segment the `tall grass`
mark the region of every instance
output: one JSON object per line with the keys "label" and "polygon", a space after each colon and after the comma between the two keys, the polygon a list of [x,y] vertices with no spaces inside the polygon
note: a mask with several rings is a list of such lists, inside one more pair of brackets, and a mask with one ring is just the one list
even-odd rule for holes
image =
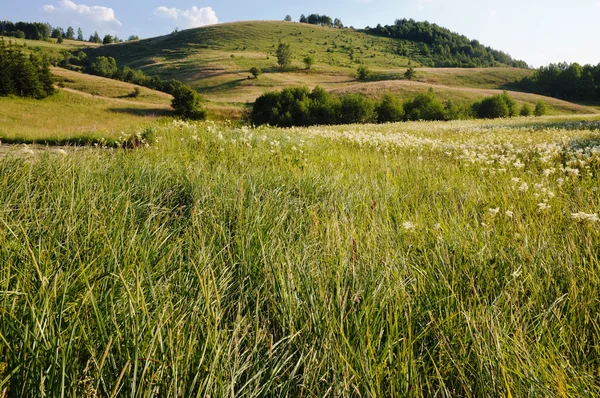
{"label": "tall grass", "polygon": [[[150,148],[133,151],[89,149],[64,156],[42,153],[26,160],[8,156],[0,160],[0,396],[515,396],[597,396],[600,392],[600,232],[593,216],[599,209],[597,132],[559,128],[540,129],[497,121],[301,129],[235,129],[222,125],[177,123],[155,129],[157,143]],[[573,217],[583,211],[590,217]]]}

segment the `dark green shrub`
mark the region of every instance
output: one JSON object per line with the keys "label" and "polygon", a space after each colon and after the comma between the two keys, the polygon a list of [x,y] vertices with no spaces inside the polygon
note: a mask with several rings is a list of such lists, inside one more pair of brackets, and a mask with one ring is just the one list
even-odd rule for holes
{"label": "dark green shrub", "polygon": [[118,71],[116,60],[112,57],[100,56],[93,61],[90,66],[90,70],[93,74],[105,77],[112,77],[116,75]]}
{"label": "dark green shrub", "polygon": [[310,102],[309,108],[310,114],[310,125],[328,125],[337,124],[341,105],[340,99],[335,95],[329,93],[320,87],[316,86],[309,96]]}
{"label": "dark green shrub", "polygon": [[256,67],[251,67],[249,71],[252,76],[256,79],[262,74],[262,70],[260,68]]}
{"label": "dark green shrub", "polygon": [[366,80],[370,78],[372,73],[368,67],[364,65],[362,65],[357,68],[357,78],[362,81]]}
{"label": "dark green shrub", "polygon": [[378,105],[376,110],[377,116],[377,120],[379,123],[394,122],[398,122],[404,119],[404,113],[403,104],[399,98],[391,94],[385,94]]}
{"label": "dark green shrub", "polygon": [[202,107],[202,97],[194,90],[187,86],[181,85],[173,92],[172,108],[173,107],[177,115],[187,119],[201,120],[206,118],[206,111]]}
{"label": "dark green shrub", "polygon": [[347,94],[341,98],[341,101],[339,115],[339,120],[341,124],[370,123],[376,121],[377,117],[375,110],[375,103],[371,100],[359,94]]}
{"label": "dark green shrub", "polygon": [[407,80],[413,80],[415,77],[416,79],[416,71],[412,68],[408,68],[406,72],[404,74],[404,78]]}
{"label": "dark green shrub", "polygon": [[517,115],[517,104],[506,92],[505,93],[485,98],[481,101],[474,104],[473,107],[473,111],[478,118],[483,118],[487,119],[498,118],[512,117]]}
{"label": "dark green shrub", "polygon": [[444,103],[444,110],[445,120],[462,120],[471,118],[473,116],[472,113],[471,104],[466,102],[457,102],[450,99]]}
{"label": "dark green shrub", "polygon": [[545,103],[541,101],[536,102],[536,106],[534,112],[535,116],[541,116],[546,115],[547,111],[547,107]]}
{"label": "dark green shrub", "polygon": [[520,111],[520,115],[523,116],[530,116],[532,113],[533,112],[530,105],[528,104],[523,104],[523,105]]}
{"label": "dark green shrub", "polygon": [[410,120],[414,121],[419,120],[445,120],[444,107],[442,103],[435,95],[434,91],[431,89],[424,93],[419,94],[411,100],[405,101],[404,106],[405,120]]}

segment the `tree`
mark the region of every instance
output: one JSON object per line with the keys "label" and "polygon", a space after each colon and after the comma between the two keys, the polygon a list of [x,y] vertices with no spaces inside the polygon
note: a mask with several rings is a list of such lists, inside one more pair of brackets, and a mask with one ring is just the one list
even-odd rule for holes
{"label": "tree", "polygon": [[534,112],[535,116],[542,116],[546,114],[547,112],[547,107],[545,103],[541,101],[538,101],[536,104]]}
{"label": "tree", "polygon": [[90,67],[92,73],[100,76],[107,77],[112,77],[117,73],[118,69],[115,58],[111,57],[100,56],[93,61]]}
{"label": "tree", "polygon": [[285,22],[292,22],[292,17],[290,15],[286,15],[286,17],[284,19]]}
{"label": "tree", "polygon": [[187,119],[201,120],[206,118],[206,111],[202,107],[202,98],[196,91],[185,85],[181,85],[176,88],[172,94],[173,96],[172,105],[177,115]]}
{"label": "tree", "polygon": [[130,37],[129,35],[128,41],[135,41],[140,40],[139,36],[135,35],[131,35]]}
{"label": "tree", "polygon": [[94,43],[98,43],[98,44],[102,43],[102,40],[99,35],[97,31],[92,35],[90,36],[89,41],[89,42]]}
{"label": "tree", "polygon": [[76,39],[75,38],[75,33],[73,27],[69,26],[66,32],[66,38],[72,40]]}
{"label": "tree", "polygon": [[291,62],[292,55],[291,48],[289,44],[280,43],[277,49],[276,54],[278,62],[278,65],[282,68],[286,68],[290,66]]}
{"label": "tree", "polygon": [[103,43],[103,44],[108,45],[106,44],[110,44],[114,42],[114,39],[112,35],[108,34],[104,36]]}
{"label": "tree", "polygon": [[306,69],[311,69],[311,68],[314,63],[314,58],[310,55],[306,55],[308,56],[304,57],[303,61],[306,66]]}
{"label": "tree", "polygon": [[344,26],[342,22],[339,18],[335,18],[334,23],[333,21],[333,26],[337,28],[343,28]]}
{"label": "tree", "polygon": [[429,89],[426,93],[419,94],[412,99],[405,102],[403,107],[405,113],[404,120],[444,120],[445,118],[443,104],[436,97],[433,89]]}
{"label": "tree", "polygon": [[303,13],[300,17],[299,22],[302,23],[307,23],[307,19],[305,15]]}
{"label": "tree", "polygon": [[399,98],[393,95],[389,94],[385,94],[378,106],[376,110],[379,123],[393,122],[397,122],[403,120],[404,114],[403,105]]}
{"label": "tree", "polygon": [[529,116],[532,114],[532,110],[530,105],[526,103],[522,106],[520,113],[521,116]]}
{"label": "tree", "polygon": [[505,92],[504,93],[486,98],[479,102],[473,105],[473,110],[477,117],[482,118],[500,118],[516,116],[517,112],[516,102]]}
{"label": "tree", "polygon": [[256,80],[258,77],[258,76],[262,74],[262,70],[261,69],[254,66],[249,71],[253,76]]}
{"label": "tree", "polygon": [[404,74],[405,79],[408,80],[413,80],[416,76],[416,71],[411,67],[412,68],[408,68],[407,70]]}
{"label": "tree", "polygon": [[77,40],[80,41],[84,41],[84,37],[83,32],[81,28],[78,28],[77,36]]}
{"label": "tree", "polygon": [[359,94],[348,94],[343,97],[341,101],[340,114],[340,122],[346,124],[369,123],[375,121],[376,116],[375,111],[375,106],[374,102]]}
{"label": "tree", "polygon": [[64,37],[64,31],[62,28],[58,27],[57,27],[52,30],[51,37],[57,39],[61,37]]}
{"label": "tree", "polygon": [[362,65],[357,68],[357,74],[358,80],[359,80],[363,81],[368,79],[371,75],[371,71],[370,70],[367,66],[363,65]]}
{"label": "tree", "polygon": [[59,38],[58,36],[57,42],[58,44],[62,44],[64,41],[63,37],[61,35]]}

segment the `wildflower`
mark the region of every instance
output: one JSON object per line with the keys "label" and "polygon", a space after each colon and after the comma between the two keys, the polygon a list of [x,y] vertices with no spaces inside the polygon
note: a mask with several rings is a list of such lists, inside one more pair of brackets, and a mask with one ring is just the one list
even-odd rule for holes
{"label": "wildflower", "polygon": [[405,221],[403,224],[403,228],[407,231],[413,231],[416,229],[416,225],[410,221]]}
{"label": "wildflower", "polygon": [[538,209],[539,211],[543,211],[547,210],[551,208],[551,206],[544,202],[538,204]]}
{"label": "wildflower", "polygon": [[508,210],[505,213],[505,214],[507,217],[512,219],[514,215],[514,213],[512,211]]}
{"label": "wildflower", "polygon": [[577,213],[573,213],[571,214],[571,218],[577,221],[585,221],[594,223],[599,221],[598,215],[594,213],[595,214],[590,214],[583,212],[579,212]]}
{"label": "wildflower", "polygon": [[529,188],[528,184],[524,182],[518,189],[520,192],[526,192],[530,189]]}
{"label": "wildflower", "polygon": [[494,216],[499,213],[500,209],[501,208],[491,208],[488,210],[491,215]]}

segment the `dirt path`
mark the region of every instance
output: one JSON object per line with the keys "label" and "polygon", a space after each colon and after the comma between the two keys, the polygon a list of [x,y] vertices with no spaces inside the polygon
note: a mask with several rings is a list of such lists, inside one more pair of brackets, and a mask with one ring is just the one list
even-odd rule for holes
{"label": "dirt path", "polygon": [[162,104],[158,104],[142,102],[118,98],[114,98],[91,94],[68,88],[59,88],[59,90],[65,91],[85,97],[90,98],[95,98],[113,102],[118,103],[133,105],[142,106],[150,108],[156,108],[168,110],[172,108],[168,105]]}

